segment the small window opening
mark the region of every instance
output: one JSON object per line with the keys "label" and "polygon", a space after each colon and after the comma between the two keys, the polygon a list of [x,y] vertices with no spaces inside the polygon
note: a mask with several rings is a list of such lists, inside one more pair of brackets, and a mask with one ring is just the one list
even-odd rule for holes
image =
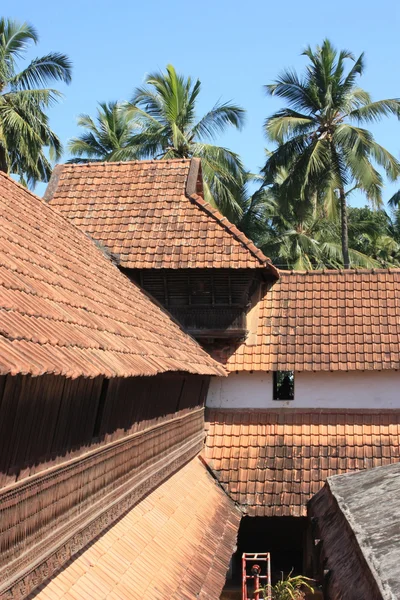
{"label": "small window opening", "polygon": [[294,400],[294,371],[275,371],[273,374],[273,400]]}

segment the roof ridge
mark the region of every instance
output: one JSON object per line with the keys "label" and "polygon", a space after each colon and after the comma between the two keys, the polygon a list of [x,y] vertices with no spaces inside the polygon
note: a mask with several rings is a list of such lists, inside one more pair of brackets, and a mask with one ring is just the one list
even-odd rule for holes
{"label": "roof ridge", "polygon": [[225,229],[243,245],[253,256],[259,260],[261,264],[270,267],[273,272],[279,277],[279,272],[268,257],[242,232],[223,215],[208,202],[196,193],[191,194],[187,197],[194,202],[203,210],[211,216]]}
{"label": "roof ridge", "polygon": [[281,275],[318,275],[322,274],[327,275],[364,274],[387,273],[387,274],[400,272],[400,267],[380,267],[378,268],[364,268],[342,269],[327,269],[305,270],[297,270],[291,269],[292,270],[277,269]]}
{"label": "roof ridge", "polygon": [[95,166],[105,166],[141,164],[152,164],[150,163],[159,164],[182,163],[190,163],[192,159],[190,158],[173,158],[169,159],[149,159],[141,160],[119,161],[91,161],[79,163],[65,162],[67,163],[57,163],[54,168],[61,166],[71,168]]}

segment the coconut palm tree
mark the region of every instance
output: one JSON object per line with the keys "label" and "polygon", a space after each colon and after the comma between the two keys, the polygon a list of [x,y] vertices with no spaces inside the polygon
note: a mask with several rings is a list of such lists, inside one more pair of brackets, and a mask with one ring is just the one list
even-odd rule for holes
{"label": "coconut palm tree", "polygon": [[[271,185],[263,185],[245,200],[242,205],[242,216],[236,225],[256,243],[277,267],[284,269],[306,270],[343,268],[343,262],[339,218],[334,213],[327,217],[326,208],[322,202],[317,202],[316,210],[314,202],[298,198],[286,205],[284,195],[286,178],[290,175],[283,167]],[[349,228],[351,242],[349,250],[350,266],[355,267],[372,268],[384,265],[388,266],[393,264],[393,258],[384,261],[384,254],[389,248],[390,232],[383,229],[380,233],[387,233],[387,237],[380,236],[374,248],[381,248],[381,254],[373,253],[371,244],[366,244],[366,237],[361,244],[360,234],[370,232],[365,221],[359,218],[355,208],[355,216],[351,211]],[[393,237],[392,251],[397,245]]]}
{"label": "coconut palm tree", "polygon": [[0,18],[0,171],[18,175],[22,181],[33,185],[37,181],[47,181],[51,173],[51,165],[44,148],[48,148],[50,160],[61,158],[62,149],[60,141],[50,127],[46,111],[50,105],[58,100],[61,94],[57,90],[45,87],[49,81],[61,81],[69,83],[71,79],[71,63],[66,55],[58,53],[50,53],[40,58],[36,58],[21,71],[17,71],[17,62],[25,53],[30,43],[38,43],[38,34],[31,25],[8,19]]}
{"label": "coconut palm tree", "polygon": [[[371,133],[360,125],[377,121],[390,115],[400,116],[400,101],[396,99],[373,101],[368,93],[356,85],[357,78],[364,73],[364,54],[356,59],[350,51],[342,50],[338,53],[329,40],[325,41],[313,51],[309,46],[303,54],[308,57],[309,62],[304,76],[300,77],[292,70],[287,70],[271,85],[266,86],[267,93],[284,99],[289,106],[278,111],[265,121],[265,130],[268,138],[279,144],[277,148],[269,157],[263,171],[267,182],[272,180],[279,169],[285,167],[289,173],[284,185],[283,197],[286,203],[294,197],[315,202],[318,197],[333,205],[338,198],[340,207],[343,262],[346,269],[350,266],[348,243],[347,196],[354,189],[361,190],[375,207],[381,205],[383,180],[377,167],[382,167],[392,181],[400,175],[400,165],[397,159],[375,141]],[[346,73],[346,63],[349,59],[353,64]]]}
{"label": "coconut palm tree", "polygon": [[157,158],[162,159],[200,157],[202,161],[205,198],[217,206],[223,213],[232,218],[237,217],[240,213],[240,205],[238,200],[241,194],[245,175],[242,163],[238,155],[224,147],[216,146],[211,143],[219,133],[224,132],[229,125],[240,130],[244,122],[245,111],[238,106],[230,103],[218,103],[198,121],[196,117],[196,102],[201,89],[201,83],[198,79],[193,83],[190,77],[184,77],[176,73],[173,65],[168,65],[165,72],[152,73],[147,77],[145,86],[136,89],[130,102],[126,107],[127,113],[135,118],[140,130],[131,140],[139,158]]}
{"label": "coconut palm tree", "polygon": [[349,222],[349,243],[351,247],[355,249],[377,261],[382,267],[400,266],[400,239],[397,220],[398,213],[394,212],[393,216],[381,209],[372,211],[368,206],[361,208],[350,207],[348,212]]}
{"label": "coconut palm tree", "polygon": [[137,158],[131,143],[135,130],[135,125],[131,116],[121,109],[121,105],[116,102],[99,103],[96,121],[86,114],[79,115],[78,125],[85,130],[79,137],[71,139],[68,145],[68,150],[75,157],[68,162],[85,163],[83,162],[118,161],[131,160]]}

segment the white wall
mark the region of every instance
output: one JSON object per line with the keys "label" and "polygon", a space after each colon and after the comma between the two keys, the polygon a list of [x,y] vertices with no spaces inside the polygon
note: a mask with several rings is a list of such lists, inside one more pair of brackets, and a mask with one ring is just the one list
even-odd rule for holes
{"label": "white wall", "polygon": [[293,401],[273,401],[273,378],[272,373],[248,372],[232,373],[226,378],[212,378],[207,399],[207,406],[217,408],[276,408],[280,407],[303,408],[331,408],[335,409],[350,408],[386,409],[400,408],[400,371],[386,371],[320,372],[313,373],[307,372],[295,373],[295,388]]}

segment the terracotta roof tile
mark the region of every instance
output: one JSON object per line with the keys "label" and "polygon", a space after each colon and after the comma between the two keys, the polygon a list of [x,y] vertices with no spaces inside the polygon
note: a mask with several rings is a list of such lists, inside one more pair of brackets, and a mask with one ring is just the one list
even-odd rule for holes
{"label": "terracotta roof tile", "polygon": [[195,458],[132,509],[116,524],[67,565],[36,593],[29,597],[36,600],[66,600],[72,598],[94,598],[98,600],[141,599],[146,598],[180,600],[217,600],[223,587],[230,559],[235,547],[241,513],[218,486],[199,459]]}
{"label": "terracotta roof tile", "polygon": [[60,212],[71,219],[75,225],[106,246],[109,251],[116,256],[121,268],[268,268],[272,273],[277,274],[269,259],[242,233],[215,209],[202,198],[202,179],[199,159],[141,161],[121,163],[93,163],[82,165],[58,165],[44,197]]}
{"label": "terracotta roof tile", "polygon": [[[205,453],[205,459],[227,493],[251,516],[300,516],[306,514],[306,504],[309,498],[322,487],[327,476],[389,464],[400,460],[400,412],[388,411],[383,414],[377,411],[353,412],[284,410],[258,411],[243,411],[208,409],[206,415],[207,435]],[[256,427],[258,432],[257,436],[251,434]],[[219,433],[223,428],[223,436]]]}
{"label": "terracotta roof tile", "polygon": [[263,297],[260,301],[256,331],[240,346],[231,349],[228,343],[212,351],[213,356],[225,364],[229,371],[256,371],[289,370],[303,371],[366,370],[400,369],[400,269],[385,270],[286,272],[280,271],[280,279],[274,283],[270,289],[265,288]]}
{"label": "terracotta roof tile", "polygon": [[23,373],[37,375],[52,373],[71,377],[104,375],[108,377],[145,375],[178,370],[207,374],[222,374],[219,367],[169,316],[165,311],[154,304],[140,288],[132,284],[87,237],[53,209],[4,174],[0,175],[0,374],[12,374]]}

